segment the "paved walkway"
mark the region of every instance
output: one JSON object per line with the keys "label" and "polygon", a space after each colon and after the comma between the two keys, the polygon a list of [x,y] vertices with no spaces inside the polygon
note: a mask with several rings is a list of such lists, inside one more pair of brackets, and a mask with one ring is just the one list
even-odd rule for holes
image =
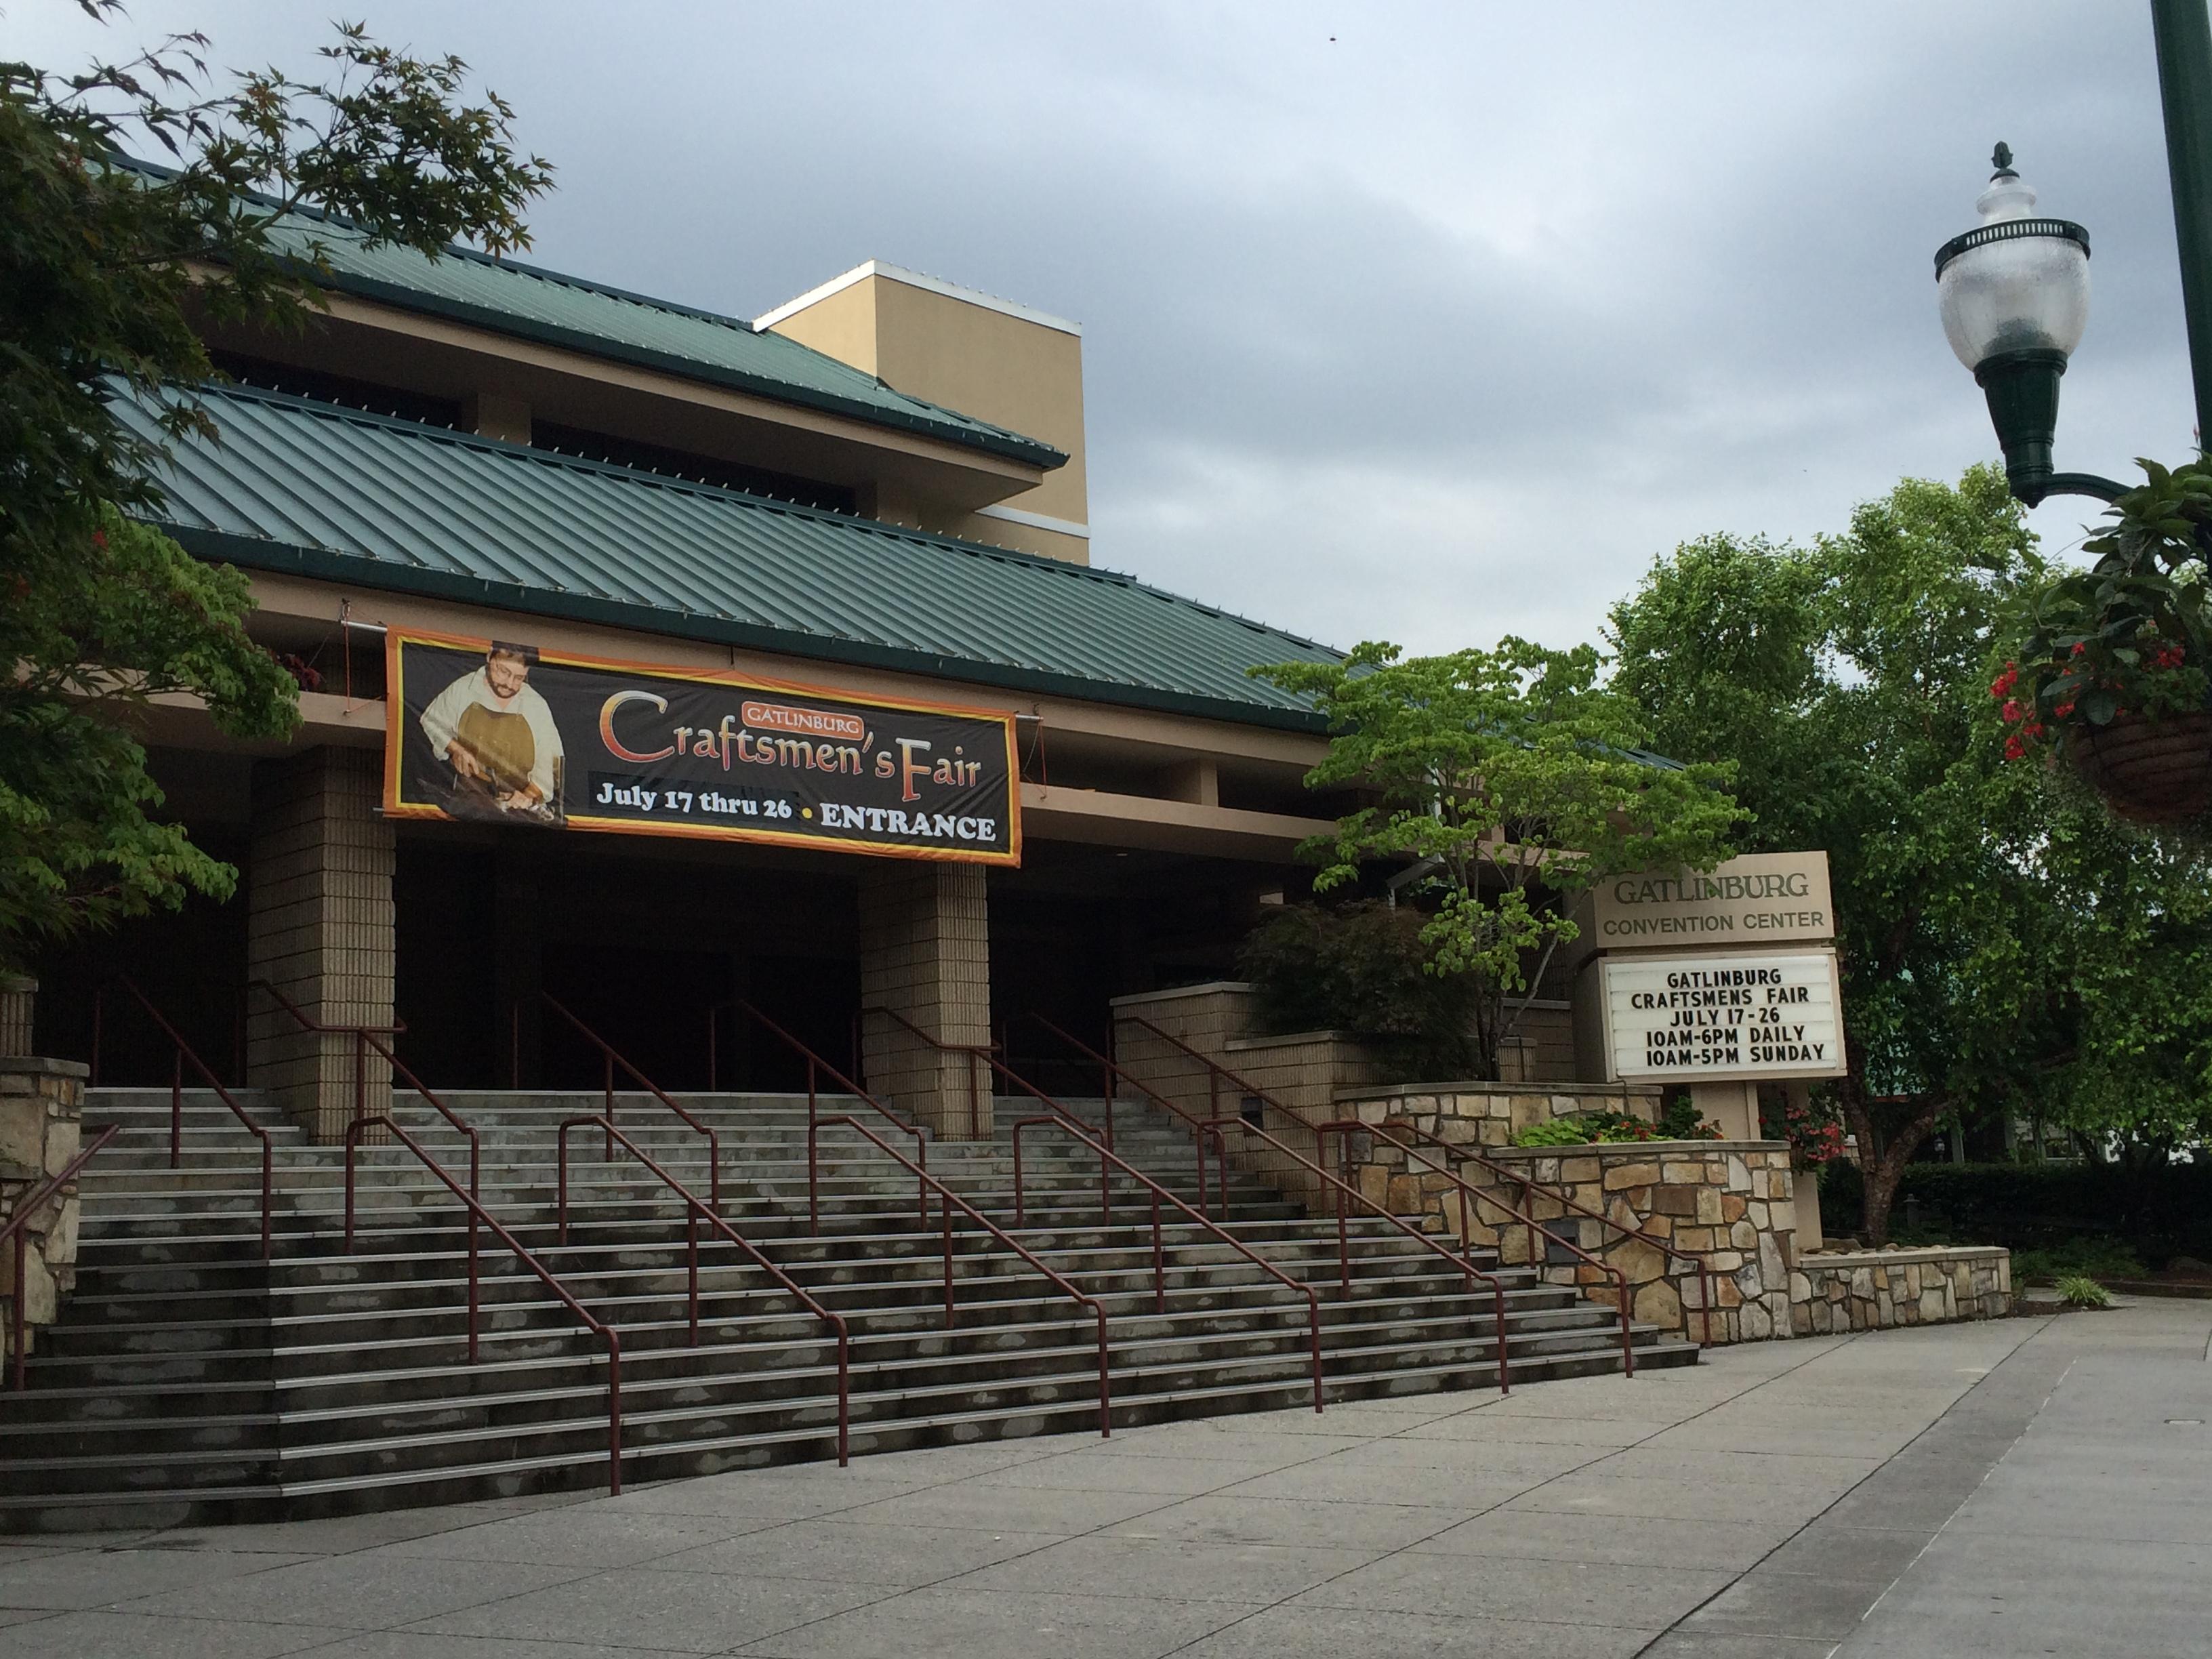
{"label": "paved walkway", "polygon": [[665,1484],[608,1499],[501,1502],[322,1522],[0,1545],[0,1659],[605,1659],[727,1653],[774,1659],[1425,1659],[1443,1656],[1758,1659],[1845,1656],[2200,1653],[2212,1519],[2212,1406],[2204,1350],[2212,1304],[2164,1304],[2120,1312],[1758,1346],[1719,1352],[1697,1368],[1462,1395],[1231,1418],[1121,1432],[952,1448]]}

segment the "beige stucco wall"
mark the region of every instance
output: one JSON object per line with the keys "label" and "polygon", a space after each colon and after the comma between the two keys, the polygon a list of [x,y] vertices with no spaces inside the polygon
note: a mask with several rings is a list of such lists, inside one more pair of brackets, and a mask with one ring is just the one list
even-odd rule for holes
{"label": "beige stucco wall", "polygon": [[[1079,526],[1088,522],[1080,336],[1071,329],[1000,307],[981,295],[971,300],[918,285],[884,270],[865,268],[867,273],[769,319],[773,330],[878,377],[898,390],[1055,446],[1071,458],[1033,488],[1005,497],[999,506]],[[908,494],[884,494],[874,506],[878,516],[1076,562],[1089,562],[1087,539],[1049,527],[1029,525]]]}

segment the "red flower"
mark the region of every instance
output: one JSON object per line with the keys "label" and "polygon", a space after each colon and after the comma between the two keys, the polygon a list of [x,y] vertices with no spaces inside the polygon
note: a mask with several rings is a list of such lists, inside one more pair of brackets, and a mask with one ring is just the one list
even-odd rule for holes
{"label": "red flower", "polygon": [[2023,758],[2027,752],[2025,744],[2020,736],[2014,735],[2008,738],[2004,750],[2004,757],[2008,760],[2016,760]]}
{"label": "red flower", "polygon": [[2004,702],[2001,710],[2002,718],[2008,722],[2016,722],[2021,719],[2024,712],[2017,700],[2008,700]]}
{"label": "red flower", "polygon": [[2069,654],[2075,657],[2082,656],[2086,651],[2086,643],[2078,641],[2072,647]]}
{"label": "red flower", "polygon": [[107,545],[107,539],[103,531],[94,531],[92,534],[91,539],[95,547],[104,550]]}
{"label": "red flower", "polygon": [[2071,716],[2075,710],[2075,705],[2072,699],[2054,707],[2051,712],[2054,718],[2065,719]]}

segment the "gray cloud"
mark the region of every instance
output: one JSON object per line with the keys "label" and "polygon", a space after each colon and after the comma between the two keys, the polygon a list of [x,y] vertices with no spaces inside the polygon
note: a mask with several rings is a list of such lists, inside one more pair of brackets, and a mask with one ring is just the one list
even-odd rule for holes
{"label": "gray cloud", "polygon": [[[1936,327],[1929,254],[1968,222],[1992,141],[2011,141],[2047,208],[2092,226],[2097,308],[2065,390],[2061,464],[2119,472],[2135,453],[2185,454],[2192,425],[2151,45],[2144,9],[2042,3],[1858,6],[1844,14],[1758,5],[1526,7],[1240,5],[438,6],[409,1],[368,10],[381,37],[463,54],[519,106],[527,141],[560,163],[563,189],[535,216],[545,264],[749,315],[867,257],[887,258],[1085,322],[1095,556],[1100,562],[1334,642],[1380,635],[1434,649],[1518,631],[1561,641],[1586,636],[1656,553],[1712,529],[1809,537],[1903,475],[1947,476],[1995,451],[1978,394]],[[306,61],[321,21],[291,4],[141,4],[131,30],[207,27],[221,62]],[[57,0],[18,1],[15,50],[57,64],[114,40]],[[2087,503],[2057,502],[2036,515],[2054,546],[2076,538]]]}

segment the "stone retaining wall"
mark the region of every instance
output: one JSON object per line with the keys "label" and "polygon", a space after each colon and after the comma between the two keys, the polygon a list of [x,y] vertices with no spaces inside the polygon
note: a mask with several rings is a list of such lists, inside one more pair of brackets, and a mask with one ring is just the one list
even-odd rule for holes
{"label": "stone retaining wall", "polygon": [[[33,1057],[0,1056],[0,1221],[12,1217],[19,1201],[70,1163],[80,1148],[84,1065]],[[12,1294],[15,1252],[23,1249],[27,1347],[35,1346],[35,1328],[53,1323],[60,1298],[74,1285],[80,1204],[73,1183],[64,1189],[59,1201],[43,1204],[25,1232],[0,1245],[0,1358],[12,1363]]]}
{"label": "stone retaining wall", "polygon": [[2012,1312],[2014,1298],[2008,1250],[1997,1247],[1954,1248],[1826,1253],[1801,1258],[1790,1279],[1793,1333],[1804,1335],[2001,1317]]}

